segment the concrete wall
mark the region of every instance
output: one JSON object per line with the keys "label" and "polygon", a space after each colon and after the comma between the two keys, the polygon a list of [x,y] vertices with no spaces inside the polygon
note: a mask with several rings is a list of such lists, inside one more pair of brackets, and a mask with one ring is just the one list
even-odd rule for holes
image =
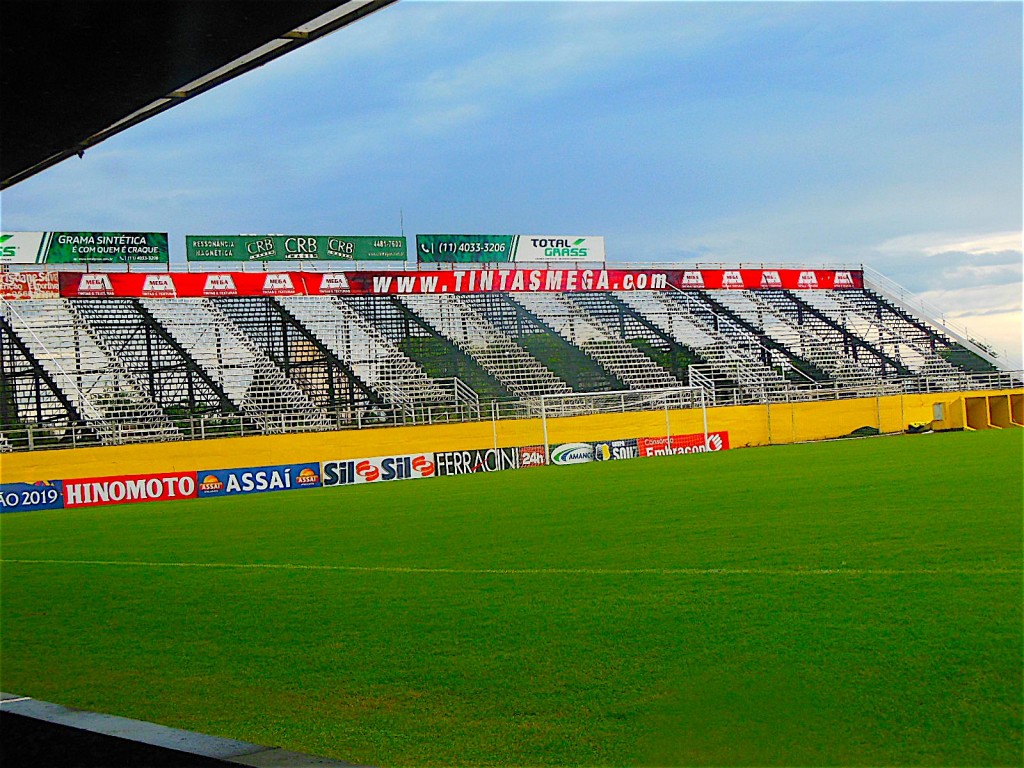
{"label": "concrete wall", "polygon": [[[222,468],[248,467],[411,453],[544,444],[544,425],[540,419],[325,432],[3,454],[0,458],[0,482],[34,482],[40,480],[115,476]],[[996,392],[942,393],[803,403],[710,408],[707,414],[709,431],[727,431],[732,448],[809,441],[844,436],[861,427],[872,427],[882,432],[903,432],[911,423],[932,422],[936,429],[990,428],[993,414],[1001,426],[1018,426],[1024,390]],[[606,440],[703,432],[702,412],[682,411],[596,415],[547,420],[548,443]],[[942,419],[933,422],[935,404],[942,404]]]}

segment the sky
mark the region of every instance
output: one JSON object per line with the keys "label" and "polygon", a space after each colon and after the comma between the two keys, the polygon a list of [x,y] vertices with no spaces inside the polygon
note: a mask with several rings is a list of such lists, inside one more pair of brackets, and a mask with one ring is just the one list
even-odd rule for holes
{"label": "sky", "polygon": [[0,193],[0,222],[4,230],[167,231],[173,261],[183,261],[185,234],[281,233],[312,234],[484,233],[603,235],[610,262],[862,264],[903,286],[932,311],[969,329],[1021,368],[1022,280],[1022,6],[1022,2],[535,2],[405,0],[175,108]]}

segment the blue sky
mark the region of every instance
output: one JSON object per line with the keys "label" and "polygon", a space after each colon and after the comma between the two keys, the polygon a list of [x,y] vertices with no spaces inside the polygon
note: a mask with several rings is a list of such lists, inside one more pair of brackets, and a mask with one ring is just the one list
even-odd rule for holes
{"label": "blue sky", "polygon": [[168,230],[174,259],[182,259],[185,233],[392,234],[404,215],[405,232],[604,234],[610,261],[863,263],[891,277],[1013,356],[1020,357],[1022,261],[1022,3],[440,2],[405,0],[309,46],[165,113],[4,192],[0,201],[5,230]]}

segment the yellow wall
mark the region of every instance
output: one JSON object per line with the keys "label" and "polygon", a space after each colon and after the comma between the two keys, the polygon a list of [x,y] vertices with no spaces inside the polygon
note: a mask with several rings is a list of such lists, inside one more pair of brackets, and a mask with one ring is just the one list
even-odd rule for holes
{"label": "yellow wall", "polygon": [[977,396],[973,397],[964,397],[967,417],[967,427],[974,430],[991,429],[993,426],[989,418],[989,412],[988,397],[984,396]]}
{"label": "yellow wall", "polygon": [[1011,417],[1009,395],[1007,394],[988,396],[989,418],[990,423],[1001,428],[1008,428],[1014,426]]}
{"label": "yellow wall", "polygon": [[[0,482],[19,482],[286,464],[406,453],[544,444],[544,429],[540,419],[357,430],[29,452],[0,455]],[[940,429],[963,429],[965,403],[977,422],[989,423],[989,399],[1014,403],[1019,413],[1022,392],[941,393],[820,402],[708,408],[708,426],[711,431],[727,431],[732,448],[796,442],[841,437],[861,427],[872,427],[882,432],[904,431],[910,423],[932,422],[934,403],[944,403],[945,418],[934,426]],[[703,432],[702,412],[687,411],[662,412],[611,414],[547,420],[549,443],[604,440]]]}

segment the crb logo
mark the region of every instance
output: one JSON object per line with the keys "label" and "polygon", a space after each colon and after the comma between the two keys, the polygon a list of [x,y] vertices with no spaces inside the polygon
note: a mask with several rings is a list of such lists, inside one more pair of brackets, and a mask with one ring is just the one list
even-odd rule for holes
{"label": "crb logo", "polygon": [[594,459],[594,449],[592,445],[588,443],[570,443],[557,446],[551,452],[551,462],[556,465],[565,465],[578,464],[592,462]]}

